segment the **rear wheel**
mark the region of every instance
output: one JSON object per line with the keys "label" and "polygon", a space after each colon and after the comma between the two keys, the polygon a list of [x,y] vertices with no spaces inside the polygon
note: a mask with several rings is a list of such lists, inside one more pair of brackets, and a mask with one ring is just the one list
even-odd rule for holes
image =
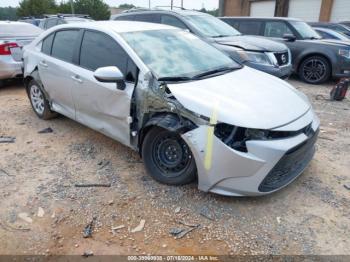
{"label": "rear wheel", "polygon": [[326,81],[330,78],[331,74],[331,67],[329,62],[326,58],[319,56],[311,56],[313,57],[306,58],[301,64],[299,70],[299,75],[301,79],[305,82],[312,84],[320,84]]}
{"label": "rear wheel", "polygon": [[35,80],[31,80],[28,86],[28,95],[33,109],[37,116],[42,119],[47,120],[53,118],[57,116],[57,113],[51,111],[49,103],[45,96],[45,95],[40,86]]}
{"label": "rear wheel", "polygon": [[192,182],[196,177],[197,172],[195,162],[189,147],[178,133],[168,131],[161,128],[155,127],[147,133],[142,146],[142,154],[147,172],[156,180],[162,183],[174,185],[183,185]]}

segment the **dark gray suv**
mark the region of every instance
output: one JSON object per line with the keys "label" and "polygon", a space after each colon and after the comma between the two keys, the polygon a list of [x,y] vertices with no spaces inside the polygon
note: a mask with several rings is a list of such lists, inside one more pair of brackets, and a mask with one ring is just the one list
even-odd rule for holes
{"label": "dark gray suv", "polygon": [[337,78],[346,77],[350,77],[350,43],[339,41],[340,40],[321,39],[317,32],[306,23],[298,19],[288,18],[264,18],[242,17],[223,17],[221,19],[244,34],[251,35],[258,35],[272,38],[287,45],[292,52],[293,68],[302,80],[308,83],[315,84],[319,84],[328,80],[332,77]]}
{"label": "dark gray suv", "polygon": [[188,31],[198,36],[226,53],[234,60],[243,64],[278,77],[285,78],[291,74],[292,69],[290,52],[286,45],[258,37],[250,36],[242,36],[239,32],[213,16],[199,12],[184,10],[143,10],[133,10],[113,17],[112,20],[117,20],[138,21],[164,24],[174,26]]}

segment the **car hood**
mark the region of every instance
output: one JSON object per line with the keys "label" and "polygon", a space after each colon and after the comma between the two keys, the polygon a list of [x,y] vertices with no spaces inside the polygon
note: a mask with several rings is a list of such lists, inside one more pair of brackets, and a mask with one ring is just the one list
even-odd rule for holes
{"label": "car hood", "polygon": [[194,112],[210,118],[215,114],[218,121],[229,124],[247,128],[266,129],[273,129],[290,123],[296,120],[305,114],[312,107],[305,95],[295,89],[286,82],[262,72],[247,67],[230,73],[197,81],[175,84],[168,84],[168,87],[176,99],[186,108]]}
{"label": "car hood", "polygon": [[261,37],[251,36],[234,36],[230,37],[214,38],[214,42],[221,45],[232,46],[240,48],[251,51],[268,52],[282,52],[287,50],[287,49],[286,45],[271,40],[265,39]]}

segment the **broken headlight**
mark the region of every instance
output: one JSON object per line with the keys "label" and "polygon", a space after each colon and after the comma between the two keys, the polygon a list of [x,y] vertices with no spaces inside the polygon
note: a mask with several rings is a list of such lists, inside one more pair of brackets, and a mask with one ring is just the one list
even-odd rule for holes
{"label": "broken headlight", "polygon": [[309,137],[314,133],[311,127],[311,123],[303,129],[296,131],[277,131],[256,129],[244,128],[222,123],[218,123],[215,127],[214,135],[217,137],[227,145],[232,148],[238,151],[243,152],[248,152],[246,145],[246,141],[253,140],[267,140],[288,138],[303,133]]}

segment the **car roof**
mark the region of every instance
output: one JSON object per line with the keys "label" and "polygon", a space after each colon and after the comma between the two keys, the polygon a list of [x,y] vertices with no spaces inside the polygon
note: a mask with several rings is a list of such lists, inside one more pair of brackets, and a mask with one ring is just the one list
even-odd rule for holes
{"label": "car roof", "polygon": [[208,15],[208,14],[201,12],[192,10],[176,9],[171,10],[153,9],[139,9],[141,10],[133,9],[135,10],[128,11],[115,16],[114,17],[126,16],[143,14],[147,13],[152,14],[162,13],[169,14],[176,14],[184,16],[201,15]]}
{"label": "car roof", "polygon": [[256,17],[242,16],[236,17],[238,16],[223,16],[225,17],[220,17],[218,18],[231,19],[249,20],[271,20],[282,21],[280,20],[289,21],[303,21],[300,19],[288,17]]}
{"label": "car roof", "polygon": [[133,32],[153,30],[167,30],[171,29],[173,30],[177,30],[179,29],[171,26],[161,24],[141,22],[127,21],[96,21],[94,22],[84,23],[66,24],[54,27],[55,29],[60,28],[74,28],[78,27],[80,28],[100,30],[101,29],[106,29],[113,32],[118,33]]}
{"label": "car roof", "polygon": [[0,25],[11,25],[9,24],[14,25],[21,25],[25,24],[25,25],[29,23],[14,21],[0,21]]}

